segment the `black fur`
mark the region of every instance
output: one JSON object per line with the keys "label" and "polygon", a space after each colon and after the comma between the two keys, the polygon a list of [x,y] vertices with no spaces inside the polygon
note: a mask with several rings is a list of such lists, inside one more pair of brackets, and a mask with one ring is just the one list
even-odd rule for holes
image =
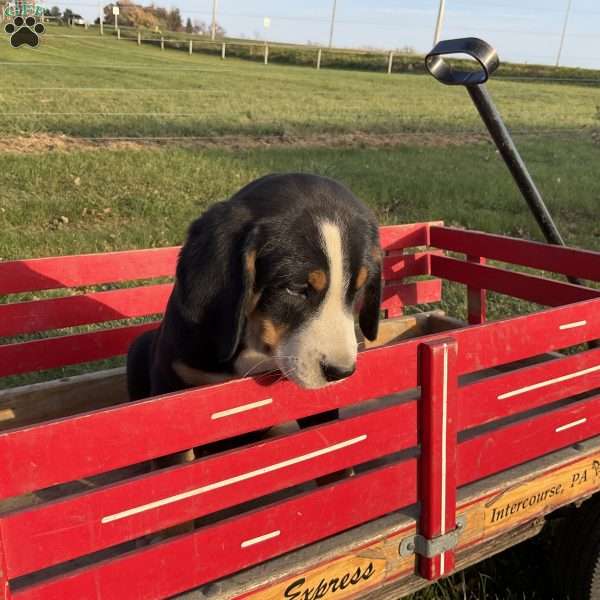
{"label": "black fur", "polygon": [[[309,296],[300,302],[284,290],[306,282],[307,274],[314,269],[327,269],[327,259],[321,247],[318,225],[319,219],[335,220],[340,226],[352,279],[346,302],[351,305],[355,300],[354,284],[360,265],[368,265],[369,277],[364,287],[359,323],[366,338],[373,340],[377,334],[381,293],[381,263],[373,249],[379,249],[378,227],[373,214],[346,188],[334,180],[308,174],[283,174],[264,177],[249,184],[228,200],[212,206],[190,226],[187,239],[180,253],[176,274],[176,282],[159,331],[144,334],[132,344],[128,358],[128,382],[130,397],[134,399],[181,389],[185,386],[172,369],[173,361],[180,360],[194,368],[216,373],[233,373],[233,362],[242,348],[247,308],[254,293],[261,292],[257,309],[294,331],[315,311],[326,292],[311,291]],[[257,260],[247,262],[254,252]]]}

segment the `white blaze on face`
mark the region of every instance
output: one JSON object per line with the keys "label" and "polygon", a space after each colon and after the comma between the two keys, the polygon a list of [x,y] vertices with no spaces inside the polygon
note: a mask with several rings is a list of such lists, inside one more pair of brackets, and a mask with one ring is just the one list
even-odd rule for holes
{"label": "white blaze on face", "polygon": [[353,370],[356,361],[357,345],[352,310],[345,302],[346,294],[349,283],[349,275],[345,268],[342,238],[339,226],[329,221],[323,221],[319,226],[322,246],[328,262],[328,287],[324,298],[315,315],[311,318],[296,332],[283,342],[277,353],[282,357],[280,367],[283,372],[303,387],[312,388],[322,387],[328,383],[322,372],[322,364],[342,370]]}

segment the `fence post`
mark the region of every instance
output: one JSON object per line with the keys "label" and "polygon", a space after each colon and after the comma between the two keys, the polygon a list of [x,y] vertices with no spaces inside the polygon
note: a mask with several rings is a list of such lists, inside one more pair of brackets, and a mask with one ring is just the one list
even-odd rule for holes
{"label": "fence post", "polygon": [[102,37],[104,33],[103,30],[103,23],[101,18],[100,21],[100,34]]}
{"label": "fence post", "polygon": [[316,69],[320,69],[321,64],[322,50],[320,47],[318,50],[317,59]]}
{"label": "fence post", "polygon": [[138,30],[137,37],[137,45],[140,46],[141,44],[141,34]]}
{"label": "fence post", "polygon": [[[487,295],[486,290],[469,286],[467,286],[468,323],[474,325],[484,323],[486,319],[487,303]],[[467,255],[467,261],[469,262],[485,266],[486,258]]]}
{"label": "fence post", "polygon": [[191,40],[189,40],[189,55],[191,56],[193,52],[193,41]]}
{"label": "fence post", "polygon": [[269,49],[268,44],[265,44],[264,57],[264,64],[267,65],[268,63]]}
{"label": "fence post", "polygon": [[88,30],[88,23],[86,20],[84,23],[84,29],[87,30]]}
{"label": "fence post", "polygon": [[221,54],[221,58],[224,59],[226,58],[226,46],[225,42],[222,43]]}
{"label": "fence post", "polygon": [[162,35],[161,38],[160,47],[161,45],[161,51],[164,51],[164,38]]}
{"label": "fence post", "polygon": [[387,73],[390,74],[391,74],[392,71],[393,59],[394,54],[393,51],[390,51],[388,61],[388,66]]}

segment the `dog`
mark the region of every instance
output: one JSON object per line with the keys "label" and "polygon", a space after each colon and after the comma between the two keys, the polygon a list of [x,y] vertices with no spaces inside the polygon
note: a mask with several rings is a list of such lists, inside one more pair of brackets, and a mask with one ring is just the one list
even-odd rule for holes
{"label": "dog", "polygon": [[[192,224],[179,255],[174,286],[159,328],[143,334],[132,343],[127,357],[127,382],[130,399],[134,400],[276,369],[303,388],[320,388],[351,376],[356,368],[357,344],[354,315],[357,311],[360,330],[368,340],[376,339],[380,314],[382,265],[378,227],[374,214],[343,185],[327,177],[298,173],[263,176],[242,188],[228,200],[214,204]],[[299,420],[301,428],[335,419],[337,410]]]}

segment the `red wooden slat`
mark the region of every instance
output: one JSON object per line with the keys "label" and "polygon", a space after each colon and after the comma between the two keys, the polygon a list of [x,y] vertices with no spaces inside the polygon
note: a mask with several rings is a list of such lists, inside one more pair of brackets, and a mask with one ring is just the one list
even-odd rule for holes
{"label": "red wooden slat", "polygon": [[125,327],[109,329],[88,333],[63,336],[4,345],[0,345],[0,377],[39,370],[55,368],[67,365],[93,361],[125,354],[131,342],[136,336],[145,331],[157,327],[157,322],[143,324]]}
{"label": "red wooden slat", "polygon": [[122,598],[125,590],[128,598],[158,599],[167,597],[240,570],[249,566],[386,514],[415,501],[416,460],[412,459],[402,463],[385,467],[236,518],[231,519],[124,556],[115,560],[111,560],[14,592],[14,600],[63,600],[70,597],[79,600],[96,600],[100,598]]}
{"label": "red wooden slat", "polygon": [[[456,393],[457,377],[455,368],[457,352],[457,344],[451,337],[421,345],[421,384],[422,394],[419,419],[421,443],[421,454],[418,473],[421,510],[419,518],[419,533],[429,540],[439,537],[455,529],[456,523],[456,478],[455,471],[457,438],[456,433]],[[454,570],[455,562],[454,551],[450,550],[433,557],[420,556],[418,561],[419,573],[428,580],[434,580]]]}
{"label": "red wooden slat", "polygon": [[479,232],[454,229],[446,227],[431,226],[431,245],[445,249],[535,268],[597,281],[600,281],[600,253],[596,252],[546,244]]}
{"label": "red wooden slat", "polygon": [[[429,275],[429,252],[408,254],[384,257],[383,266],[383,278],[387,281],[402,279],[406,277],[420,275]],[[440,251],[436,251],[438,254]]]}
{"label": "red wooden slat", "polygon": [[442,284],[441,280],[437,279],[429,279],[403,284],[392,283],[387,285],[383,289],[383,300],[381,306],[382,310],[398,310],[403,308],[404,306],[437,302],[441,300]]}
{"label": "red wooden slat", "polygon": [[387,252],[401,250],[405,248],[429,245],[429,236],[428,232],[431,225],[441,225],[443,222],[439,222],[407,224],[405,225],[385,226],[380,228],[380,240],[382,249]]}
{"label": "red wooden slat", "polygon": [[[9,566],[8,575],[12,578],[172,526],[321,476],[417,445],[415,403],[392,407],[297,433],[138,478],[48,504],[13,513],[2,518],[1,524]],[[132,509],[140,512],[127,515]]]}
{"label": "red wooden slat", "polygon": [[162,248],[47,258],[29,259],[0,262],[0,294],[6,294],[80,286],[174,275],[179,246]]}
{"label": "red wooden slat", "polygon": [[[90,285],[113,282],[173,275],[180,247],[171,247],[55,257],[8,261],[0,263],[0,294],[6,294]],[[426,245],[428,223],[383,227],[380,230],[382,245],[388,251],[412,246]],[[439,225],[441,221],[433,223]]]}
{"label": "red wooden slat", "polygon": [[148,315],[163,312],[172,288],[172,284],[163,284],[131,288],[59,298],[0,305],[0,336],[9,336],[74,326]]}
{"label": "red wooden slat", "polygon": [[[37,425],[0,433],[0,497],[11,496],[96,474],[219,439],[262,428],[413,387],[417,384],[417,351],[420,344],[442,338],[448,334],[437,334],[359,353],[357,372],[347,380],[320,390],[303,390],[286,380],[267,387],[264,380],[240,380],[113,407]],[[459,375],[522,359],[534,355],[567,347],[600,337],[600,299],[575,305],[546,310],[539,313],[453,331],[460,349],[457,365]],[[210,415],[242,406],[271,401],[254,409],[215,422]],[[560,329],[565,325],[583,320],[586,326]],[[98,448],[111,448],[110,452],[98,452]]]}
{"label": "red wooden slat", "polygon": [[433,255],[431,259],[431,269],[433,275],[471,286],[495,291],[546,306],[557,306],[600,297],[600,291],[585,287],[510,271],[494,267],[480,265],[442,256]]}
{"label": "red wooden slat", "polygon": [[597,435],[600,428],[600,395],[538,416],[527,419],[510,426],[484,433],[462,444],[458,456],[459,484],[463,485],[536,458],[545,454]]}
{"label": "red wooden slat", "polygon": [[[33,371],[54,368],[72,364],[77,364],[124,354],[133,338],[148,327],[148,325],[111,329],[95,332],[50,338],[0,346],[0,377]],[[437,280],[427,280],[406,284],[392,284],[384,288],[382,308],[387,309],[406,305],[438,301],[441,293],[441,282]],[[70,318],[67,314],[64,319]],[[156,327],[155,323],[150,327]]]}
{"label": "red wooden slat", "polygon": [[[166,597],[216,579],[404,507],[416,501],[416,459],[410,459],[252,512],[114,559],[110,559],[14,592],[15,600],[48,600],[70,598],[81,600],[119,597],[126,589],[129,597],[150,599]],[[457,475],[459,484],[464,485],[504,468],[527,461],[552,450],[570,445],[595,434],[600,423],[600,397],[509,426],[462,443],[458,450]],[[585,418],[587,422],[564,429],[559,428]]]}
{"label": "red wooden slat", "polygon": [[491,421],[527,410],[600,387],[600,349],[595,349],[561,359],[553,360],[542,364],[524,368],[467,385],[459,389],[459,430],[468,429]]}

